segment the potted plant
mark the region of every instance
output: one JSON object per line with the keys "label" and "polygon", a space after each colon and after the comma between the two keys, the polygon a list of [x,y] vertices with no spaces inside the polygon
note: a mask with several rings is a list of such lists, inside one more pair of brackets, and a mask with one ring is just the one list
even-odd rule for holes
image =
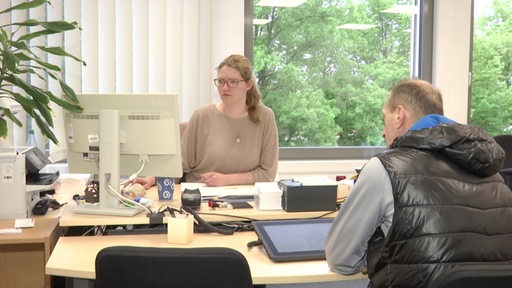
{"label": "potted plant", "polygon": [[[59,143],[52,130],[53,126],[53,119],[52,110],[50,106],[51,102],[55,103],[64,109],[73,112],[81,112],[82,108],[73,89],[61,79],[62,70],[60,66],[46,61],[45,56],[49,54],[56,55],[60,57],[69,57],[85,65],[84,61],[68,53],[61,47],[34,45],[30,43],[32,39],[49,35],[62,33],[79,28],[76,22],[56,21],[39,21],[35,19],[28,19],[22,22],[9,23],[4,25],[0,25],[0,98],[18,103],[26,113],[32,117],[44,136],[48,137],[53,143]],[[9,105],[0,105],[0,138],[8,135],[6,118],[10,119],[20,127],[23,125],[11,110]],[[21,3],[0,12],[0,15],[8,13],[14,10],[27,10],[44,5],[51,5],[50,0],[35,0]],[[63,94],[58,96],[46,88],[50,78],[59,82]],[[39,86],[27,81],[28,76],[35,76],[42,80]]]}

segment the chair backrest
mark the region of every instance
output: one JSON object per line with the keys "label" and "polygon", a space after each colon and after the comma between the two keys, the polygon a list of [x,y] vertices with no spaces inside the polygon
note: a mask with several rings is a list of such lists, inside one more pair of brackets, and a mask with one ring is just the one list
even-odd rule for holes
{"label": "chair backrest", "polygon": [[495,141],[502,147],[505,152],[505,161],[503,169],[504,168],[512,168],[512,135],[498,135],[494,137]]}
{"label": "chair backrest", "polygon": [[172,248],[150,247],[115,246],[102,249],[96,257],[96,288],[103,288],[119,287],[128,288],[136,288],[145,287],[158,288],[162,287],[185,288],[193,287],[198,288],[215,288],[219,287],[228,288],[253,288],[250,270],[246,258],[239,252],[233,249],[221,247],[211,248]]}
{"label": "chair backrest", "polygon": [[501,288],[512,287],[512,264],[507,265],[479,265],[457,266],[457,267],[445,270],[438,278],[433,280],[429,286],[433,288],[479,288],[484,287]]}

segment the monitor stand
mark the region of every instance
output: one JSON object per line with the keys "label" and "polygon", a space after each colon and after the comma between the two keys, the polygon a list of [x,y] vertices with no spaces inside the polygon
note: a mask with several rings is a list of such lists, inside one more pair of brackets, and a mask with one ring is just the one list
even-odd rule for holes
{"label": "monitor stand", "polygon": [[99,126],[100,145],[99,158],[99,182],[100,186],[99,193],[99,203],[92,205],[77,205],[72,211],[79,214],[109,215],[114,216],[133,216],[141,212],[141,208],[136,206],[130,207],[124,206],[116,196],[110,193],[120,193],[117,191],[108,191],[118,189],[120,176],[119,167],[120,159],[119,118],[119,111],[115,110],[105,109],[100,111],[99,117],[100,121]]}

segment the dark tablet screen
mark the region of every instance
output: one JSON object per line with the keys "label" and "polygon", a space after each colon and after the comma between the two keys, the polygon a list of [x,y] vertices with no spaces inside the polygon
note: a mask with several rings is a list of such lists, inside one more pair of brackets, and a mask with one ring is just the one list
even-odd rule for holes
{"label": "dark tablet screen", "polygon": [[292,220],[260,221],[253,222],[255,230],[263,244],[270,258],[277,262],[288,261],[317,260],[325,259],[325,253],[324,249],[325,241],[333,220],[332,218],[320,219]]}

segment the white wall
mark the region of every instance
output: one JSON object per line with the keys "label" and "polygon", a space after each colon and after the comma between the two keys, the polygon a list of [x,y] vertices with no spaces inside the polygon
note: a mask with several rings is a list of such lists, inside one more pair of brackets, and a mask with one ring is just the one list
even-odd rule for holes
{"label": "white wall", "polygon": [[365,164],[366,160],[333,160],[331,161],[279,161],[278,173],[277,178],[280,179],[289,179],[297,177],[316,176],[325,176],[335,181],[337,175],[338,176],[344,175],[348,177],[355,174],[355,169],[360,168]]}
{"label": "white wall", "polygon": [[471,1],[467,0],[436,0],[434,4],[434,19],[433,60],[433,84],[439,88],[443,94],[443,98],[445,111],[445,115],[461,123],[467,124],[468,120],[470,76],[469,70],[470,64],[471,22]]}

